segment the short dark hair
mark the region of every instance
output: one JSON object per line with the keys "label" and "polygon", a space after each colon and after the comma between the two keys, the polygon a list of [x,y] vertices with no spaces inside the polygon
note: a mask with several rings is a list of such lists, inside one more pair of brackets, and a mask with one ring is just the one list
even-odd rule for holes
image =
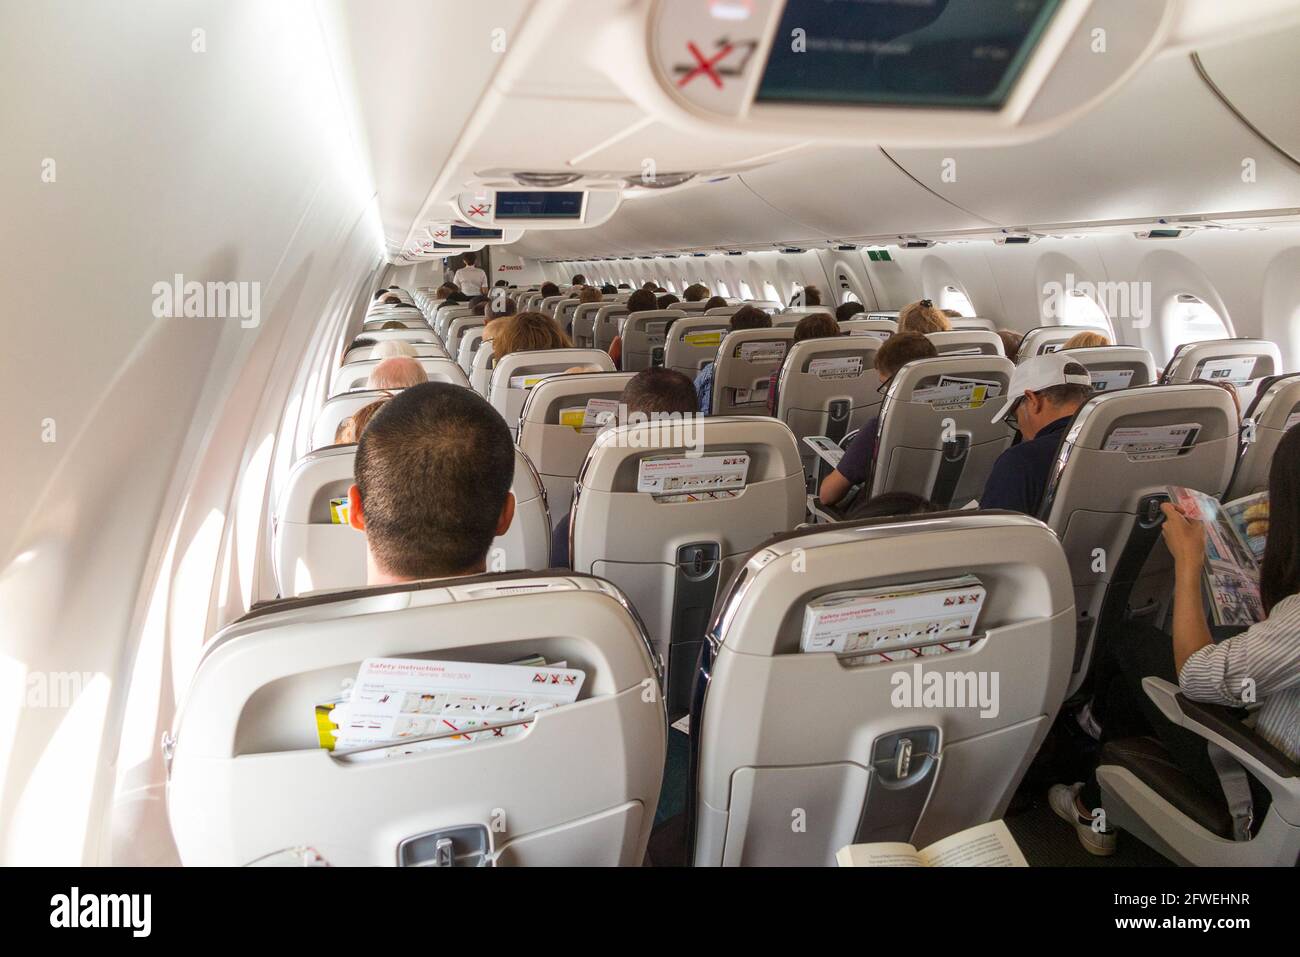
{"label": "short dark hair", "polygon": [[821,291],[816,285],[809,285],[803,288],[803,301],[806,306],[816,306],[821,305]]}
{"label": "short dark hair", "polygon": [[462,254],[463,266],[470,267],[475,266],[477,258],[475,252],[467,252]]}
{"label": "short dark hair", "polygon": [[507,423],[489,403],[470,389],[448,383],[430,382],[404,389],[375,414],[360,436],[354,464],[369,547],[382,567],[391,575],[413,579],[459,575],[485,561],[513,480],[514,448]]}
{"label": "short dark hair", "polygon": [[365,346],[374,346],[378,341],[370,337],[362,336],[354,339],[348,347],[350,349]]}
{"label": "short dark hair", "polygon": [[835,318],[839,322],[844,322],[850,320],[854,316],[865,311],[865,307],[861,302],[852,301],[843,303],[836,308]]}
{"label": "short dark hair", "polygon": [[494,283],[494,287],[508,287],[509,285],[508,280],[504,279],[499,279]]}
{"label": "short dark hair", "polygon": [[835,319],[827,313],[815,313],[804,316],[795,327],[792,342],[799,342],[810,339],[837,337],[841,335],[841,331]]}
{"label": "short dark hair", "polygon": [[449,294],[446,298],[444,304],[460,304],[467,303],[471,300],[469,296],[458,290]]}
{"label": "short dark hair", "polygon": [[652,280],[650,281],[646,281],[640,288],[650,291],[654,291],[657,287],[657,284]]}
{"label": "short dark hair", "polygon": [[542,297],[551,297],[559,295],[559,288],[554,282],[548,281],[542,284],[539,290]]}
{"label": "short dark hair", "polygon": [[692,380],[679,372],[662,366],[641,371],[629,381],[622,395],[622,401],[630,412],[639,412],[647,415],[671,413],[690,414],[698,412],[698,398]]}
{"label": "short dark hair", "polygon": [[733,331],[745,329],[764,328],[770,328],[772,324],[771,316],[763,310],[751,305],[747,305],[742,307],[730,317],[729,328]]}
{"label": "short dark hair", "polygon": [[654,295],[650,290],[640,289],[631,294],[625,302],[629,313],[658,309],[658,304]]}
{"label": "short dark hair", "polygon": [[908,363],[916,360],[937,357],[938,351],[926,335],[913,332],[902,332],[890,336],[875,353],[874,367],[878,373],[888,373],[892,375]]}
{"label": "short dark hair", "polygon": [[612,283],[605,283],[600,287],[602,294],[617,294],[617,289]]}
{"label": "short dark hair", "polygon": [[577,286],[586,284],[586,280],[584,274],[575,274],[572,278],[571,285]]}
{"label": "short dark hair", "polygon": [[704,306],[706,311],[717,308],[723,308],[728,305],[727,301],[724,297],[715,295],[709,298]]}
{"label": "short dark hair", "polygon": [[[1081,404],[1089,399],[1093,394],[1093,386],[1075,383],[1066,383],[1041,390],[1038,394],[1048,402],[1055,406],[1070,404]],[[1064,373],[1070,375],[1088,375],[1087,369],[1080,363],[1068,362],[1063,369]]]}
{"label": "short dark hair", "polygon": [[657,297],[657,304],[659,309],[667,309],[681,301],[676,295],[669,293],[665,293]]}
{"label": "short dark hair", "polygon": [[709,288],[701,283],[695,283],[686,287],[683,291],[683,299],[688,302],[704,301],[709,295]]}

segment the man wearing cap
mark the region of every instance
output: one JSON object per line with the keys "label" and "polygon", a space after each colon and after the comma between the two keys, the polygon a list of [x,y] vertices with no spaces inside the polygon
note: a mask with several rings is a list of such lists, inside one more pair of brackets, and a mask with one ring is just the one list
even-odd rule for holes
{"label": "man wearing cap", "polygon": [[1087,369],[1063,354],[1045,354],[1028,360],[1016,367],[1010,382],[1006,401],[991,421],[1003,420],[1021,433],[1022,441],[1003,452],[994,465],[979,502],[981,508],[1013,510],[1032,515],[1036,514],[1046,488],[1054,458],[1073,416],[1092,394],[1091,380]]}

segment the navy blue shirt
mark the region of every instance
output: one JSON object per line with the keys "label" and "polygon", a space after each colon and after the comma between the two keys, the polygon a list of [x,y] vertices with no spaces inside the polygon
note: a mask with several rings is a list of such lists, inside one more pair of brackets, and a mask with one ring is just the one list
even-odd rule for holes
{"label": "navy blue shirt", "polygon": [[853,438],[840,462],[835,469],[854,486],[864,483],[867,479],[875,450],[879,418],[875,416],[863,426]]}
{"label": "navy blue shirt", "polygon": [[1044,495],[1056,454],[1072,419],[1071,415],[1057,419],[1040,430],[1033,439],[1015,445],[1003,452],[995,462],[979,502],[980,508],[1012,510],[1035,516]]}

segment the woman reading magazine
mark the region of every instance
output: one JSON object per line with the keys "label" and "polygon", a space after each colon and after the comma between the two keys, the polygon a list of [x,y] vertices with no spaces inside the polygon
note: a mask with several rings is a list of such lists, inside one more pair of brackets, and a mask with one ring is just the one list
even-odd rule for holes
{"label": "woman reading magazine", "polygon": [[[1102,742],[1154,733],[1183,772],[1211,795],[1222,791],[1203,738],[1166,720],[1142,689],[1142,677],[1153,676],[1177,682],[1188,699],[1230,706],[1256,705],[1255,732],[1294,761],[1300,760],[1300,427],[1293,427],[1281,440],[1272,459],[1269,483],[1269,526],[1260,574],[1260,593],[1265,619],[1217,643],[1213,639],[1203,603],[1202,574],[1206,550],[1205,525],[1189,519],[1178,506],[1165,503],[1162,535],[1174,561],[1175,581],[1172,636],[1152,627],[1136,627],[1108,637],[1103,659],[1097,662],[1093,713],[1100,722]],[[1115,852],[1115,831],[1093,829],[1094,814],[1102,802],[1094,771],[1084,783],[1054,785],[1048,795],[1054,813],[1073,824],[1086,851],[1103,857]]]}

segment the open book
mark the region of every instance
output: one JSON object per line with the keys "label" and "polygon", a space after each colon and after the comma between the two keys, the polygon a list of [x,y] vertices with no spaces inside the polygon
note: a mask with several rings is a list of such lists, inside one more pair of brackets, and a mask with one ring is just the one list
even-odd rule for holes
{"label": "open book", "polygon": [[1212,496],[1187,488],[1172,486],[1168,488],[1171,500],[1190,518],[1202,522],[1206,529],[1206,560],[1203,572],[1204,589],[1215,625],[1249,626],[1265,618],[1259,592],[1259,565],[1263,555],[1268,519],[1268,494],[1263,492],[1222,504]]}
{"label": "open book", "polygon": [[886,842],[845,846],[836,853],[836,862],[841,867],[1028,867],[1027,862],[1003,821],[999,820],[979,825],[957,833],[919,850],[909,844]]}

